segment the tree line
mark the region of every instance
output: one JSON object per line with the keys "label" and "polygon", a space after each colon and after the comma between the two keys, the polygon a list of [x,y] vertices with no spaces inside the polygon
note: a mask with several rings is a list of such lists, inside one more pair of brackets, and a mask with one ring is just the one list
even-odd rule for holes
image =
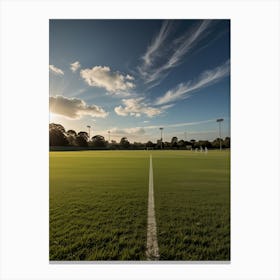
{"label": "tree line", "polygon": [[[200,147],[210,149],[219,149],[220,145],[220,139],[218,138],[211,142],[207,140],[200,140],[196,141],[195,139],[188,141],[181,139],[179,140],[176,136],[172,137],[171,142],[158,140],[155,144],[151,141],[144,143],[136,142],[130,143],[127,137],[122,137],[119,142],[113,140],[109,142],[105,140],[104,136],[100,135],[96,135],[90,138],[88,133],[84,131],[77,132],[71,129],[66,131],[64,127],[60,124],[51,123],[49,126],[49,141],[50,147],[78,147],[98,149],[195,149]],[[225,139],[221,139],[222,148],[230,148],[230,138],[226,137]]]}

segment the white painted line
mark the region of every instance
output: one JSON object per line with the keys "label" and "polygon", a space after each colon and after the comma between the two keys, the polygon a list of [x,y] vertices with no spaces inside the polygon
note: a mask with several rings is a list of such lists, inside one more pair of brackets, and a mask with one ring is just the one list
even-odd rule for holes
{"label": "white painted line", "polygon": [[154,196],[153,175],[152,157],[150,154],[150,158],[149,179],[149,185],[148,206],[148,212],[147,233],[147,248],[146,253],[148,261],[149,260],[158,260],[159,258],[159,252],[157,238],[156,220],[155,217]]}

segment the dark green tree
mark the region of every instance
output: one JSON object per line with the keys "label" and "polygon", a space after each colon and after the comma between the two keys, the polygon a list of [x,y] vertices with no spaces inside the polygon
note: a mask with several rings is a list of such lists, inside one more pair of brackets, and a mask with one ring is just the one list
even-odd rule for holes
{"label": "dark green tree", "polygon": [[70,146],[76,146],[77,144],[76,140],[77,134],[74,130],[68,130],[66,134],[67,135],[67,139],[69,143]]}
{"label": "dark green tree", "polygon": [[62,125],[58,124],[51,123],[49,126],[49,142],[50,146],[66,146],[68,145],[68,141],[66,136],[64,127]]}
{"label": "dark green tree", "polygon": [[130,145],[130,144],[127,138],[126,137],[122,137],[120,141],[120,147],[124,149],[128,149]]}
{"label": "dark green tree", "polygon": [[106,142],[104,137],[100,135],[97,135],[93,136],[91,140],[92,140],[91,143],[91,144],[93,147],[102,148],[106,147]]}
{"label": "dark green tree", "polygon": [[175,135],[173,138],[172,136],[171,143],[171,147],[174,148],[178,148],[178,139]]}
{"label": "dark green tree", "polygon": [[226,137],[224,141],[223,142],[225,148],[230,148],[230,137]]}
{"label": "dark green tree", "polygon": [[153,148],[154,146],[153,142],[151,141],[149,141],[145,144],[146,148]]}
{"label": "dark green tree", "polygon": [[183,140],[179,140],[178,143],[178,148],[181,149],[185,149],[186,147],[186,142]]}
{"label": "dark green tree", "polygon": [[79,132],[76,138],[76,142],[78,146],[83,147],[87,147],[88,145],[88,141],[87,143],[89,136],[88,138],[88,133],[83,131]]}

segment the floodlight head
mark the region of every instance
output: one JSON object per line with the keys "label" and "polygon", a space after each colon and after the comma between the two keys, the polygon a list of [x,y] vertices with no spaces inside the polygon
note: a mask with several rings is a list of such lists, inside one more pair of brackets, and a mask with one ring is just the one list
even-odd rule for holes
{"label": "floodlight head", "polygon": [[221,122],[225,120],[222,118],[216,120],[217,122]]}
{"label": "floodlight head", "polygon": [[163,127],[158,128],[161,130],[163,130]]}
{"label": "floodlight head", "polygon": [[87,128],[90,128],[92,126],[88,125],[87,124]]}

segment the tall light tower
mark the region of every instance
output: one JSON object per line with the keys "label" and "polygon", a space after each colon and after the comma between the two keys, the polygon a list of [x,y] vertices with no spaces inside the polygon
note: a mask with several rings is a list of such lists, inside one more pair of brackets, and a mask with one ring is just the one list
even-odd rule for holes
{"label": "tall light tower", "polygon": [[89,125],[87,125],[87,127],[89,130],[89,140],[90,138],[90,130],[91,126]]}
{"label": "tall light tower", "polygon": [[161,149],[163,148],[163,144],[162,146],[163,142],[162,134],[163,132],[163,127],[158,128],[160,129],[161,133]]}
{"label": "tall light tower", "polygon": [[219,126],[219,136],[220,148],[220,152],[222,149],[221,134],[221,123],[225,120],[222,118],[215,120],[218,122]]}
{"label": "tall light tower", "polygon": [[108,137],[110,143],[110,133],[112,132],[108,131]]}

